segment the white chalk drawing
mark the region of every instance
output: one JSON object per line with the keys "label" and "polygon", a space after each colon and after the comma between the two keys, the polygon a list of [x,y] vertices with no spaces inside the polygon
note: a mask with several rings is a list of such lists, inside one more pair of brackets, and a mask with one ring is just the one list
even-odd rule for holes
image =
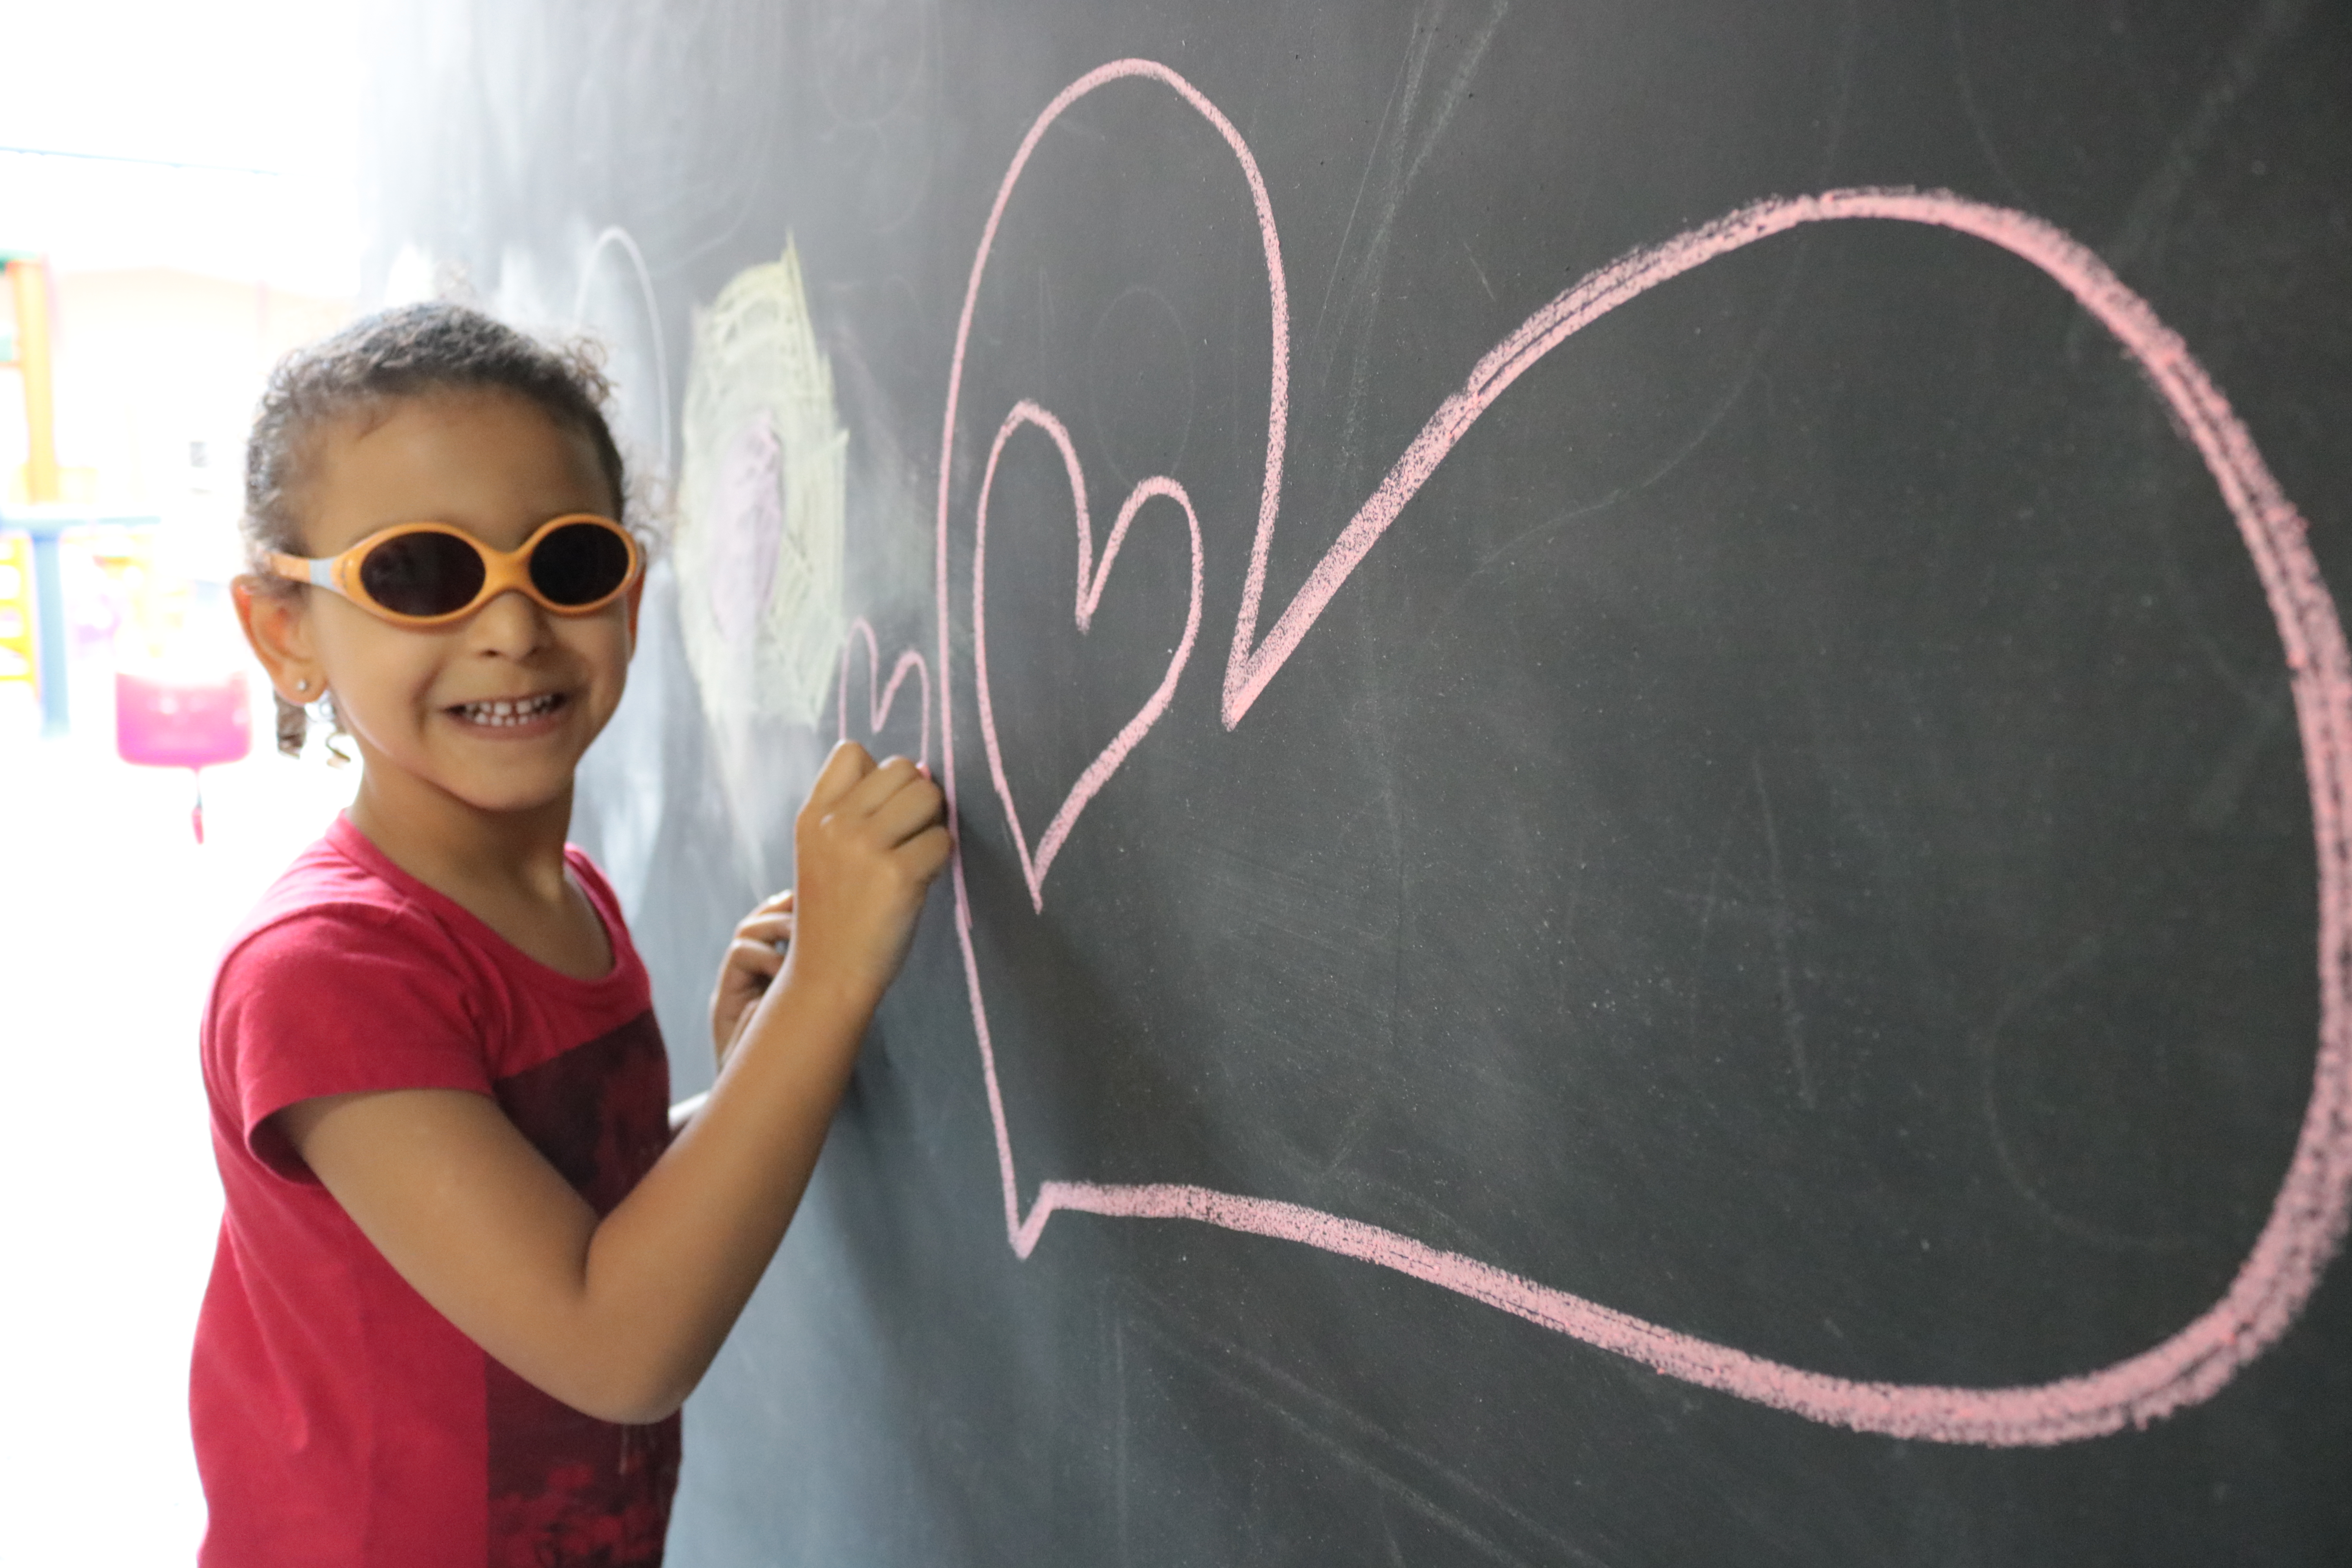
{"label": "white chalk drawing", "polygon": [[681,630],[739,830],[751,832],[772,804],[751,795],[751,731],[764,721],[814,725],[834,686],[835,663],[847,626],[842,595],[846,435],[836,412],[830,363],[817,346],[796,251],[789,243],[780,261],[752,267],[734,278],[696,319],[684,407],[676,557]]}
{"label": "white chalk drawing", "polygon": [[674,452],[667,349],[649,269],[640,247],[626,229],[614,225],[600,231],[590,244],[581,264],[570,320],[574,331],[593,327],[587,318],[592,285],[595,282],[600,260],[610,251],[625,262],[642,310],[653,361],[654,384],[651,388],[616,387],[624,402],[635,405],[650,392],[658,433],[656,459],[665,479],[677,456]]}
{"label": "white chalk drawing", "polygon": [[[631,920],[640,917],[666,805],[664,716],[673,686],[662,651],[677,597],[669,562],[657,555],[648,574],[639,630],[638,649],[619,710],[581,764],[578,810],[593,818],[598,858]],[[656,496],[666,494],[674,458],[667,348],[648,267],[635,239],[624,228],[607,226],[582,247],[568,324],[573,332],[589,332],[614,351],[607,363],[623,424],[656,433],[653,452],[629,451],[632,468],[650,460],[650,484],[632,487]]]}

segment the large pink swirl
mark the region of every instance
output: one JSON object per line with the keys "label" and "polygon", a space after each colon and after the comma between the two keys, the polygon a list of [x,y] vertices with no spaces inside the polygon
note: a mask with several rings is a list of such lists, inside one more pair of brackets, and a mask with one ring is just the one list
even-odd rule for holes
{"label": "large pink swirl", "polygon": [[[1133,1218],[1181,1218],[1311,1246],[1405,1273],[1689,1382],[1829,1424],[1904,1437],[1992,1446],[2053,1445],[2146,1424],[2210,1397],[2290,1328],[2341,1244],[2352,1199],[2352,1032],[2347,995],[2352,847],[2347,837],[2347,785],[2352,785],[2352,669],[2340,621],[2304,537],[2305,523],[2272,478],[2247,430],[2179,337],[2092,252],[2042,219],[1948,194],[1858,188],[1764,201],[1600,268],[1545,305],[1478,362],[1461,389],[1444,400],[1331,545],[1262,638],[1257,636],[1269,549],[1279,509],[1288,394],[1286,290],[1272,205],[1254,156],[1235,128],[1191,82],[1156,62],[1121,59],[1085,74],[1053,99],[1023,139],[993,200],[972,267],[951,356],[940,453],[937,552],[939,668],[950,670],[950,492],[965,357],[982,279],[1005,205],[1045,130],[1076,101],[1112,81],[1138,78],[1170,89],[1206,119],[1235,155],[1261,227],[1271,306],[1269,426],[1258,517],[1223,685],[1222,716],[1228,729],[1240,722],[1354,570],[1464,434],[1521,374],[1581,328],[1654,287],[1710,259],[1806,223],[1870,218],[1938,226],[1997,245],[2043,270],[2106,328],[2136,361],[2200,454],[2239,527],[2276,621],[2291,677],[2312,802],[2318,874],[2320,1033],[2311,1093],[2294,1154],[2266,1222],[2223,1297],[2176,1333],[2137,1355],[2078,1375],[2031,1385],[1983,1388],[1861,1381],[1791,1366],[1685,1333],[1395,1232],[1291,1203],[1181,1184],[1045,1181],[1024,1216],[986,1007],[960,847],[952,867],[957,929],[995,1137],[1007,1232],[1015,1254],[1026,1258],[1057,1210]],[[957,799],[952,701],[940,702],[941,752],[951,815]],[[1086,803],[1076,797],[1055,819],[1057,847]],[[1045,864],[1024,867],[1041,910]],[[1129,724],[1110,768],[1149,727]],[[972,619],[982,621],[985,584],[974,574]]]}

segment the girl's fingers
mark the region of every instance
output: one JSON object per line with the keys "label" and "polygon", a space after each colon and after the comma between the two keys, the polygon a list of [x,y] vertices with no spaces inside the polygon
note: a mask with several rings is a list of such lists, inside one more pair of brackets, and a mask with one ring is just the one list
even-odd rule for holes
{"label": "girl's fingers", "polygon": [[870,816],[900,791],[924,779],[913,763],[901,756],[893,756],[879,764],[835,804],[834,811],[859,817]]}
{"label": "girl's fingers", "polygon": [[924,829],[898,846],[893,853],[927,880],[937,874],[946,865],[951,847],[951,839],[943,823]]}
{"label": "girl's fingers", "polygon": [[786,957],[767,941],[740,939],[730,944],[725,962],[727,967],[746,970],[771,980],[780,973]]}
{"label": "girl's fingers", "polygon": [[758,905],[752,912],[754,916],[791,910],[794,898],[793,889],[788,888],[772,896]]}
{"label": "girl's fingers", "polygon": [[736,928],[735,940],[772,943],[791,941],[794,929],[794,917],[789,912],[749,919]]}
{"label": "girl's fingers", "polygon": [[834,748],[809,791],[808,806],[821,814],[835,808],[877,769],[872,758],[860,743],[844,740]]}
{"label": "girl's fingers", "polygon": [[918,778],[877,805],[868,820],[889,845],[895,847],[940,820],[944,803],[939,790]]}

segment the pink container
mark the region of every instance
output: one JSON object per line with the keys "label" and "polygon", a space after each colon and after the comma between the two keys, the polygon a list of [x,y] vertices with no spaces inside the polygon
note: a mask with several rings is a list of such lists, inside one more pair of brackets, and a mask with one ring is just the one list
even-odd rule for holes
{"label": "pink container", "polygon": [[120,672],[116,676],[117,751],[124,762],[144,765],[199,768],[242,760],[251,748],[250,702],[245,672],[233,670],[217,679],[201,683],[158,680]]}

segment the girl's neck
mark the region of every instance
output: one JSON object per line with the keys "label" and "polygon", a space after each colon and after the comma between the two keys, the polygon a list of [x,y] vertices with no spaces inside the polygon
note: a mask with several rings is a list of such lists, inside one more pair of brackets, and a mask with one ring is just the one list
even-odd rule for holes
{"label": "girl's neck", "polygon": [[353,826],[401,869],[479,915],[513,902],[562,904],[569,896],[564,850],[571,810],[571,790],[541,805],[516,811],[485,811],[393,768],[367,768],[348,814]]}
{"label": "girl's neck", "polygon": [[352,823],[399,868],[457,903],[527,956],[574,979],[595,980],[610,973],[617,957],[600,916],[569,876],[563,852],[571,803],[569,783],[559,797],[538,806],[507,812],[486,812],[393,767],[366,773],[350,812]]}

